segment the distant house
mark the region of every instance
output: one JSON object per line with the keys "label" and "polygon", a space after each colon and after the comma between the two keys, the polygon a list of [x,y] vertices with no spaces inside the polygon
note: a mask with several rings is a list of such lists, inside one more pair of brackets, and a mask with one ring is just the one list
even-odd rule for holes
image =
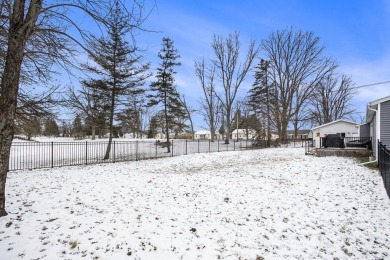
{"label": "distant house", "polygon": [[324,137],[325,135],[332,134],[337,134],[341,137],[358,137],[359,135],[359,125],[355,122],[350,121],[342,119],[340,119],[315,127],[314,126],[311,130],[310,129],[311,133],[310,135],[314,137],[319,135],[320,137]]}
{"label": "distant house", "polygon": [[288,130],[287,133],[287,139],[299,139],[300,140],[307,139],[309,138],[310,130],[298,130],[297,133],[297,137],[295,138],[295,130]]}
{"label": "distant house", "polygon": [[[271,133],[271,141],[277,140],[279,137],[280,136],[276,133]],[[265,135],[264,140],[267,140],[268,136],[267,138],[267,135]]]}
{"label": "distant house", "polygon": [[147,135],[146,134],[134,133],[125,133],[123,136],[124,139],[146,139],[147,137]]}
{"label": "distant house", "polygon": [[[209,140],[211,139],[211,131],[205,130],[198,130],[200,131],[196,131],[194,136],[195,138],[195,140],[200,140],[204,139]],[[221,134],[217,132],[215,134],[215,140],[221,140]]]}
{"label": "distant house", "polygon": [[368,103],[366,111],[366,124],[360,125],[359,133],[361,137],[367,137],[371,136],[373,141],[372,144],[373,148],[373,152],[376,158],[377,149],[378,145],[377,144],[378,140],[388,147],[390,147],[390,96],[388,96]]}
{"label": "distant house", "polygon": [[243,129],[236,129],[232,132],[231,137],[233,140],[242,139],[254,139],[256,135],[256,131],[252,129],[247,129],[249,130]]}
{"label": "distant house", "polygon": [[166,137],[166,135],[165,134],[160,132],[161,133],[157,133],[154,137],[156,139],[165,139]]}

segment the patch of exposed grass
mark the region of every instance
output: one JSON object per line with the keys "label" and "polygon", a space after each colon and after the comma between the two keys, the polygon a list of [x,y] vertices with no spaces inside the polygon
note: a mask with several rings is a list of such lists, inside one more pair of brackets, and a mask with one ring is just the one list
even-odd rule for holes
{"label": "patch of exposed grass", "polygon": [[[363,165],[364,166],[370,169],[377,170],[378,168],[378,163],[376,162],[372,162],[374,163],[371,163]],[[364,163],[369,162],[369,157],[363,156],[361,157],[356,157],[357,162],[360,163]]]}
{"label": "patch of exposed grass", "polygon": [[69,242],[70,248],[71,249],[75,249],[77,247],[78,243],[77,241],[71,241]]}

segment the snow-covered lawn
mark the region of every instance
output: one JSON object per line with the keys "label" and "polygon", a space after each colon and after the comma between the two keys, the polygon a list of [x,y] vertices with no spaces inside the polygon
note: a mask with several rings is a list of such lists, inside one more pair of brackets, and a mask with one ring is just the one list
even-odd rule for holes
{"label": "snow-covered lawn", "polygon": [[63,168],[9,173],[7,185],[7,208],[9,215],[0,219],[0,259],[212,259],[267,259],[271,258],[380,259],[390,258],[390,201],[386,194],[378,172],[360,166],[352,159],[329,157],[319,158],[305,155],[302,148],[278,148],[253,151],[200,154],[134,162]]}

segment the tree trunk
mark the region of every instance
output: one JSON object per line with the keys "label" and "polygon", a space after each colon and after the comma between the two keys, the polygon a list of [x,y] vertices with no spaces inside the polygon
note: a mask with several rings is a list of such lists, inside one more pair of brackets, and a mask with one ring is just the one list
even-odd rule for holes
{"label": "tree trunk", "polygon": [[194,127],[193,122],[191,116],[189,117],[191,128],[191,132],[192,140],[194,140],[194,135],[195,131],[194,133]]}
{"label": "tree trunk", "polygon": [[169,127],[168,120],[169,122],[168,114],[167,93],[165,90],[164,95],[164,107],[165,125],[166,138],[167,148],[167,153],[169,153],[171,152],[170,145],[169,131]]}
{"label": "tree trunk", "polygon": [[287,139],[287,132],[288,122],[287,120],[283,120],[282,122],[281,131],[281,137],[280,139],[283,144]]}
{"label": "tree trunk", "polygon": [[[267,119],[267,142],[266,147],[270,147],[271,145],[271,136],[272,138],[271,131],[271,122],[270,107],[271,105],[269,97],[269,89],[268,85],[267,86],[267,90],[266,99],[267,105],[266,103]],[[266,85],[267,83],[268,84],[267,79],[266,77]],[[266,75],[268,74],[267,72]]]}
{"label": "tree trunk", "polygon": [[7,215],[5,208],[5,190],[7,175],[9,168],[10,151],[14,132],[14,122],[19,86],[19,81],[22,61],[23,59],[23,39],[14,35],[14,37],[11,36],[8,42],[8,48],[4,70],[4,71],[1,83],[0,110],[0,217]]}
{"label": "tree trunk", "polygon": [[170,153],[171,152],[170,145],[169,131],[168,118],[167,109],[165,109],[165,122],[166,120],[165,129],[166,137],[167,149],[167,153]]}
{"label": "tree trunk", "polygon": [[107,147],[105,157],[104,155],[104,160],[105,160],[109,159],[110,155],[112,142],[113,128],[114,111],[115,107],[115,81],[114,79],[114,84],[112,92],[111,101],[110,115],[109,128],[109,139]]}
{"label": "tree trunk", "polygon": [[293,122],[294,128],[294,139],[296,140],[298,136],[298,119],[297,119]]}
{"label": "tree trunk", "polygon": [[230,137],[231,127],[230,112],[231,112],[230,109],[227,109],[226,114],[227,114],[226,121],[227,119],[226,125],[226,129],[227,127],[226,131],[225,144],[229,144]]}
{"label": "tree trunk", "polygon": [[95,140],[96,136],[95,130],[96,132],[96,127],[94,123],[91,124],[92,132],[92,140]]}
{"label": "tree trunk", "polygon": [[214,122],[212,120],[210,123],[212,122],[210,130],[211,134],[211,142],[214,142],[215,138],[215,133],[216,131],[214,126]]}

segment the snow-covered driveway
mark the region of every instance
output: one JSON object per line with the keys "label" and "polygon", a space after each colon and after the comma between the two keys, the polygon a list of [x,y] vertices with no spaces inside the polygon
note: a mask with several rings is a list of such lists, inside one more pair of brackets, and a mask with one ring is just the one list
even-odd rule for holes
{"label": "snow-covered driveway", "polygon": [[9,173],[7,185],[7,208],[9,215],[0,219],[0,259],[240,259],[300,258],[351,259],[390,259],[390,201],[386,194],[378,172],[359,166],[351,159],[331,157],[321,158],[306,156],[301,148],[278,148],[254,151],[199,154],[145,161]]}

